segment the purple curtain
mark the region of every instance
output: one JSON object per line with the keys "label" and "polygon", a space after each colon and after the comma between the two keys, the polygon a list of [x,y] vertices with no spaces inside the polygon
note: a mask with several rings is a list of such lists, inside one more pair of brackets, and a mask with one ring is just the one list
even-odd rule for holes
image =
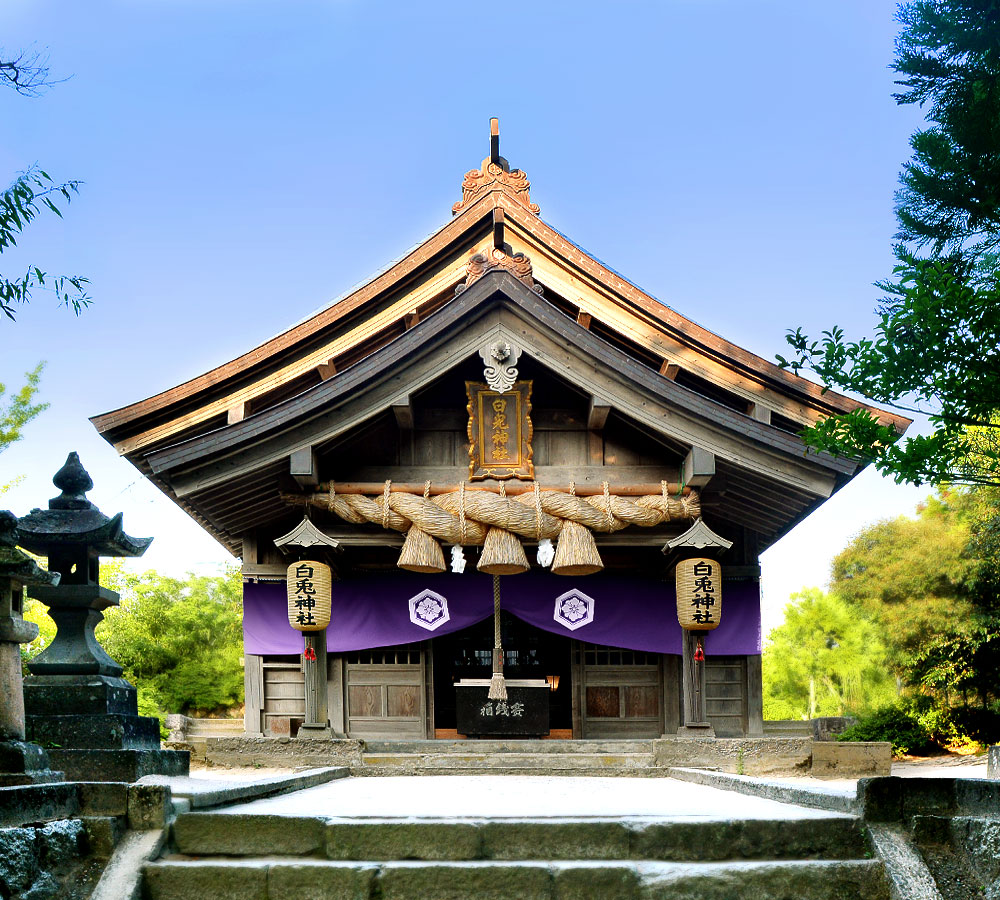
{"label": "purple curtain", "polygon": [[[671,583],[628,578],[606,572],[577,578],[534,572],[501,578],[502,608],[537,628],[592,643],[648,652],[681,654],[681,632],[676,616],[674,587]],[[428,575],[406,574],[377,576],[334,582],[330,625],[327,631],[327,649],[335,653],[415,642],[461,630],[493,614],[492,577],[477,573]],[[244,642],[246,654],[300,654],[303,648],[303,637],[288,625],[285,583],[244,584]],[[758,582],[723,582],[721,624],[705,638],[705,652],[710,655],[761,653],[760,595]]]}

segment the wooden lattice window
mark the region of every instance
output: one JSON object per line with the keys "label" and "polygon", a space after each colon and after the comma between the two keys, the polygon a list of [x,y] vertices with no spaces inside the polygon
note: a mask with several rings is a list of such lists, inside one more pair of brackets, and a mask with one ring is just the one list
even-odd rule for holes
{"label": "wooden lattice window", "polygon": [[398,648],[376,648],[348,653],[346,657],[348,664],[355,665],[415,665],[421,663],[420,650],[406,647]]}
{"label": "wooden lattice window", "polygon": [[638,651],[592,644],[582,644],[584,666],[658,666],[658,658],[656,654]]}

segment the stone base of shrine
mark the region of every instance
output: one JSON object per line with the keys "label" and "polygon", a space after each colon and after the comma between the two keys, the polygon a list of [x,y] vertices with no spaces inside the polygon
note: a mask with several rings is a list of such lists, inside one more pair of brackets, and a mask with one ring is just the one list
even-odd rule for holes
{"label": "stone base of shrine", "polygon": [[92,749],[51,749],[47,751],[53,766],[65,773],[67,780],[89,782],[118,782],[133,783],[147,775],[188,776],[190,769],[190,753],[183,751],[152,749],[126,749],[122,750]]}
{"label": "stone base of shrine", "polygon": [[665,737],[653,742],[654,765],[665,767],[708,768],[730,773],[753,775],[809,775],[814,742],[808,738],[719,738]]}
{"label": "stone base of shrine", "polygon": [[890,774],[891,744],[820,742],[807,738],[718,738],[672,737],[638,740],[544,740],[530,739],[440,740],[405,740],[307,739],[246,736],[207,739],[206,760],[209,766],[293,768],[311,766],[347,766],[354,775],[522,774],[527,775],[624,776],[667,776],[671,768],[700,768],[735,774],[779,776],[810,775],[831,778],[847,778]]}
{"label": "stone base of shrine", "polygon": [[361,765],[364,742],[357,739],[319,738],[313,737],[305,738],[243,736],[235,737],[207,738],[206,743],[206,762],[210,765],[226,767],[259,767],[282,768],[339,766],[357,767]]}

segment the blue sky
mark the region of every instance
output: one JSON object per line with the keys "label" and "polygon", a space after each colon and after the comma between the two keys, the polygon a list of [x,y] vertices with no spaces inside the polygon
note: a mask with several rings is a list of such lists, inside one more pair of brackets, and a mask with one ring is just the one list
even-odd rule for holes
{"label": "blue sky", "polygon": [[[56,177],[87,182],[61,222],[53,217],[33,223],[17,251],[2,256],[7,275],[28,263],[90,277],[95,304],[78,320],[41,294],[4,331],[0,381],[14,386],[23,372],[45,358],[44,397],[52,406],[3,457],[0,480],[27,476],[3,501],[20,514],[53,494],[49,479],[70,449],[79,450],[97,485],[91,497],[108,513],[122,510],[131,533],[157,537],[143,564],[174,573],[220,565],[227,555],[98,438],[86,418],[148,396],[242,353],[340,295],[447,221],[464,173],[488,153],[488,117],[500,116],[503,154],[527,172],[545,220],[676,310],[768,359],[783,351],[785,328],[801,325],[814,332],[835,323],[859,334],[874,326],[875,281],[891,271],[892,192],[920,113],[892,101],[893,2],[844,0],[835,4],[792,0],[663,0],[657,3],[504,3],[492,8],[458,3],[258,2],[251,0],[5,0],[0,9],[0,47],[47,51],[54,76],[71,76],[38,100],[0,91],[0,180],[37,161]],[[764,556],[765,623],[774,624],[790,591],[826,581],[830,557],[865,523],[910,510],[929,491],[897,487],[868,472]]]}

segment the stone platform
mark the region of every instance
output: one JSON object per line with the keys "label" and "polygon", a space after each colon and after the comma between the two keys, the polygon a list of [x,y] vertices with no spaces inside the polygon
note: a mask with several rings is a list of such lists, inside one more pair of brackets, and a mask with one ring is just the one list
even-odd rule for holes
{"label": "stone platform", "polygon": [[666,738],[643,740],[418,740],[407,741],[307,740],[255,737],[207,738],[207,763],[214,766],[348,766],[354,775],[418,774],[423,775],[463,774],[637,776],[666,776],[673,767],[703,768],[743,775],[794,775],[811,774],[834,778],[889,775],[892,751],[888,743],[869,744],[814,741],[806,737],[780,738],[776,737],[699,739]]}

